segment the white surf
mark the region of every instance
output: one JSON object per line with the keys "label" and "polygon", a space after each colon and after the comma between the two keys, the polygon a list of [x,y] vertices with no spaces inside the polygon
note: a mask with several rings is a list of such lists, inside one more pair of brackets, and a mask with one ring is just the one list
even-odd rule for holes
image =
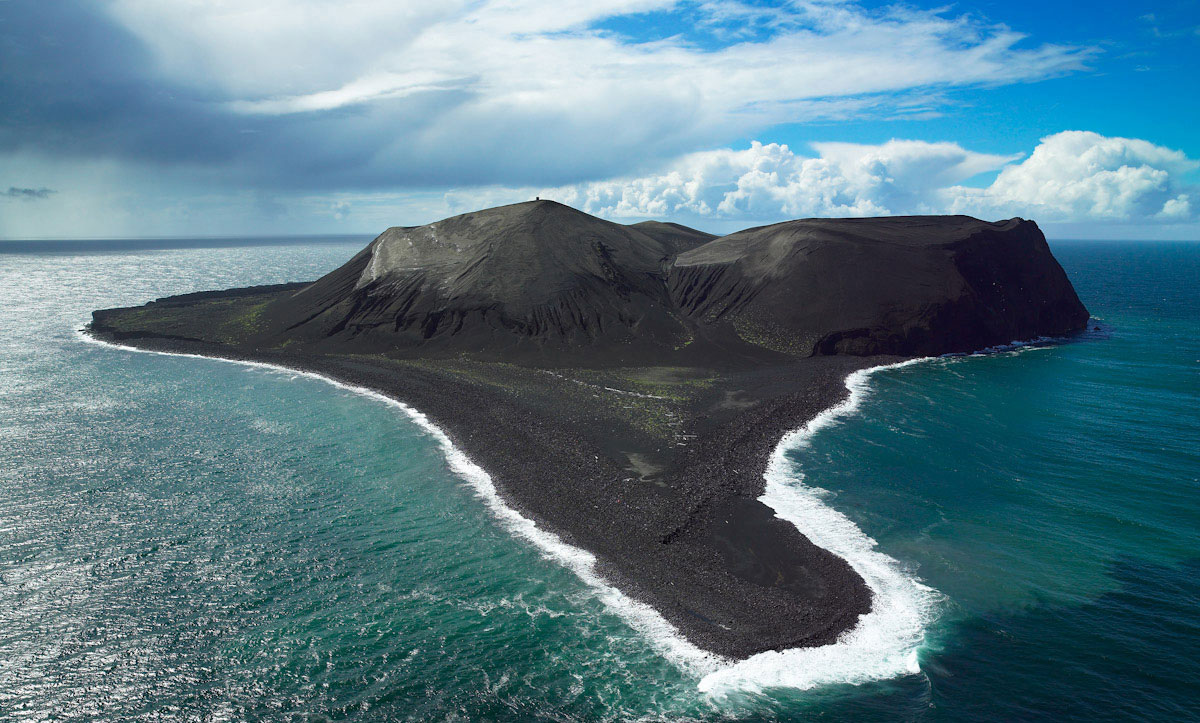
{"label": "white surf", "polygon": [[855,371],[844,380],[850,395],[841,403],[822,412],[803,427],[785,436],[774,450],[765,475],[767,485],[760,499],[817,545],[845,559],[864,580],[872,593],[872,610],[860,618],[856,626],[842,634],[833,645],[761,653],[708,674],[700,682],[700,690],[719,698],[734,692],[759,692],[771,688],[809,689],[827,684],[856,684],[920,672],[918,652],[936,608],[938,594],[905,571],[899,562],[876,549],[877,543],[840,512],[823,502],[828,491],[805,484],[803,472],[786,457],[788,452],[808,447],[818,431],[855,412],[868,392],[870,376],[880,370],[900,368],[926,360],[919,359]]}

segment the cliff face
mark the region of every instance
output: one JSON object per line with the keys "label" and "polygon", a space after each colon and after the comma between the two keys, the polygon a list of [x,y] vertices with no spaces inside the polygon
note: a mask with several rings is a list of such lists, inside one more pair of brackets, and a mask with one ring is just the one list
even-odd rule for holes
{"label": "cliff face", "polygon": [[674,224],[649,222],[623,227],[552,202],[542,200],[467,214],[425,226],[389,229],[343,267],[266,309],[267,343],[288,339],[367,352],[419,349],[423,353],[469,353],[516,360],[534,356],[550,362],[563,352],[615,363],[658,361],[704,363],[704,357],[754,359],[836,354],[926,355],[972,350],[1020,339],[1062,334],[1082,328],[1089,317],[1035,223],[1019,219],[990,223],[963,216],[801,220],[752,229],[719,238]]}
{"label": "cliff face", "polygon": [[701,326],[731,326],[741,338],[792,354],[927,355],[974,350],[1014,340],[1063,334],[1083,328],[1089,316],[1035,223],[1019,219],[990,223],[964,216],[797,220],[735,233],[678,256],[668,279],[672,300],[686,317]]}

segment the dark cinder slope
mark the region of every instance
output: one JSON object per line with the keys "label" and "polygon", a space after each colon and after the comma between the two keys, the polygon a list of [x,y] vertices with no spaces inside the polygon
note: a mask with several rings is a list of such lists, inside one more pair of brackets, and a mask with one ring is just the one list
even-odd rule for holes
{"label": "dark cinder slope", "polygon": [[359,350],[392,350],[405,347],[510,357],[590,347],[589,353],[609,351],[620,357],[631,347],[669,348],[687,336],[686,325],[674,314],[665,284],[667,269],[677,253],[710,240],[713,236],[668,223],[625,226],[605,221],[552,201],[534,201],[465,214],[420,227],[396,227],[387,230],[347,264],[302,291],[266,310],[275,332],[311,341],[328,340],[335,344],[353,343]]}
{"label": "dark cinder slope", "polygon": [[555,363],[633,364],[758,364],[811,355],[930,355],[974,350],[1019,339],[1061,335],[1081,328],[1089,317],[1035,223],[1019,219],[991,223],[964,216],[800,220],[751,229],[720,238],[675,224],[648,222],[623,227],[551,201],[535,201],[470,213],[423,226],[390,228],[344,266],[265,310],[266,332],[257,341],[268,347],[289,339],[362,353],[471,354],[483,359]]}
{"label": "dark cinder slope", "polygon": [[645,221],[628,226],[662,243],[675,254],[682,253],[719,238],[715,235],[694,229],[675,223],[652,221]]}
{"label": "dark cinder slope", "polygon": [[1083,327],[1089,316],[1035,223],[1019,219],[990,223],[964,216],[797,220],[735,233],[678,256],[668,277],[672,298],[683,314],[699,325],[730,328],[744,340],[794,355],[853,354],[931,355],[975,350],[1014,340],[1065,334]]}

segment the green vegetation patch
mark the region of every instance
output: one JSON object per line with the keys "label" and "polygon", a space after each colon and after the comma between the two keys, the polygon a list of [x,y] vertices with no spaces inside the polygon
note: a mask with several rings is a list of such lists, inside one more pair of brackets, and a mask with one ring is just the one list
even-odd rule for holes
{"label": "green vegetation patch", "polygon": [[805,357],[811,354],[812,343],[796,336],[793,332],[789,332],[772,322],[753,319],[741,316],[733,316],[730,320],[738,336],[745,342],[774,351],[798,357]]}
{"label": "green vegetation patch", "polygon": [[262,316],[265,309],[270,303],[271,298],[246,306],[230,303],[225,310],[226,320],[221,324],[218,334],[219,340],[231,343],[236,343],[265,330]]}
{"label": "green vegetation patch", "polygon": [[264,330],[263,312],[273,297],[243,297],[204,299],[180,303],[153,302],[141,307],[105,311],[100,320],[103,325],[119,333],[152,335],[196,339],[229,344],[242,342]]}

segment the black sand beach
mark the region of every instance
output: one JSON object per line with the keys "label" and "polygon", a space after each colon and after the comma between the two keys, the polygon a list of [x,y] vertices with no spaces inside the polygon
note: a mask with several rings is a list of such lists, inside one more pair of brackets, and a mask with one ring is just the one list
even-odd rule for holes
{"label": "black sand beach", "polygon": [[[670,437],[632,451],[641,435],[608,410],[631,398],[563,371],[480,369],[475,364],[454,372],[380,359],[245,353],[204,342],[149,337],[121,338],[94,327],[96,338],[151,350],[242,359],[315,372],[343,382],[376,390],[419,409],[450,436],[455,445],[490,474],[505,502],[569,542],[597,554],[601,573],[622,591],[653,606],[697,646],[734,659],[765,650],[828,644],[870,609],[870,591],[843,560],[816,546],[759,500],[770,455],[783,435],[845,398],[844,376],[857,369],[898,360],[893,357],[819,357],[774,370],[733,375],[679,406]],[[505,386],[479,381],[488,374],[507,377]]]}

